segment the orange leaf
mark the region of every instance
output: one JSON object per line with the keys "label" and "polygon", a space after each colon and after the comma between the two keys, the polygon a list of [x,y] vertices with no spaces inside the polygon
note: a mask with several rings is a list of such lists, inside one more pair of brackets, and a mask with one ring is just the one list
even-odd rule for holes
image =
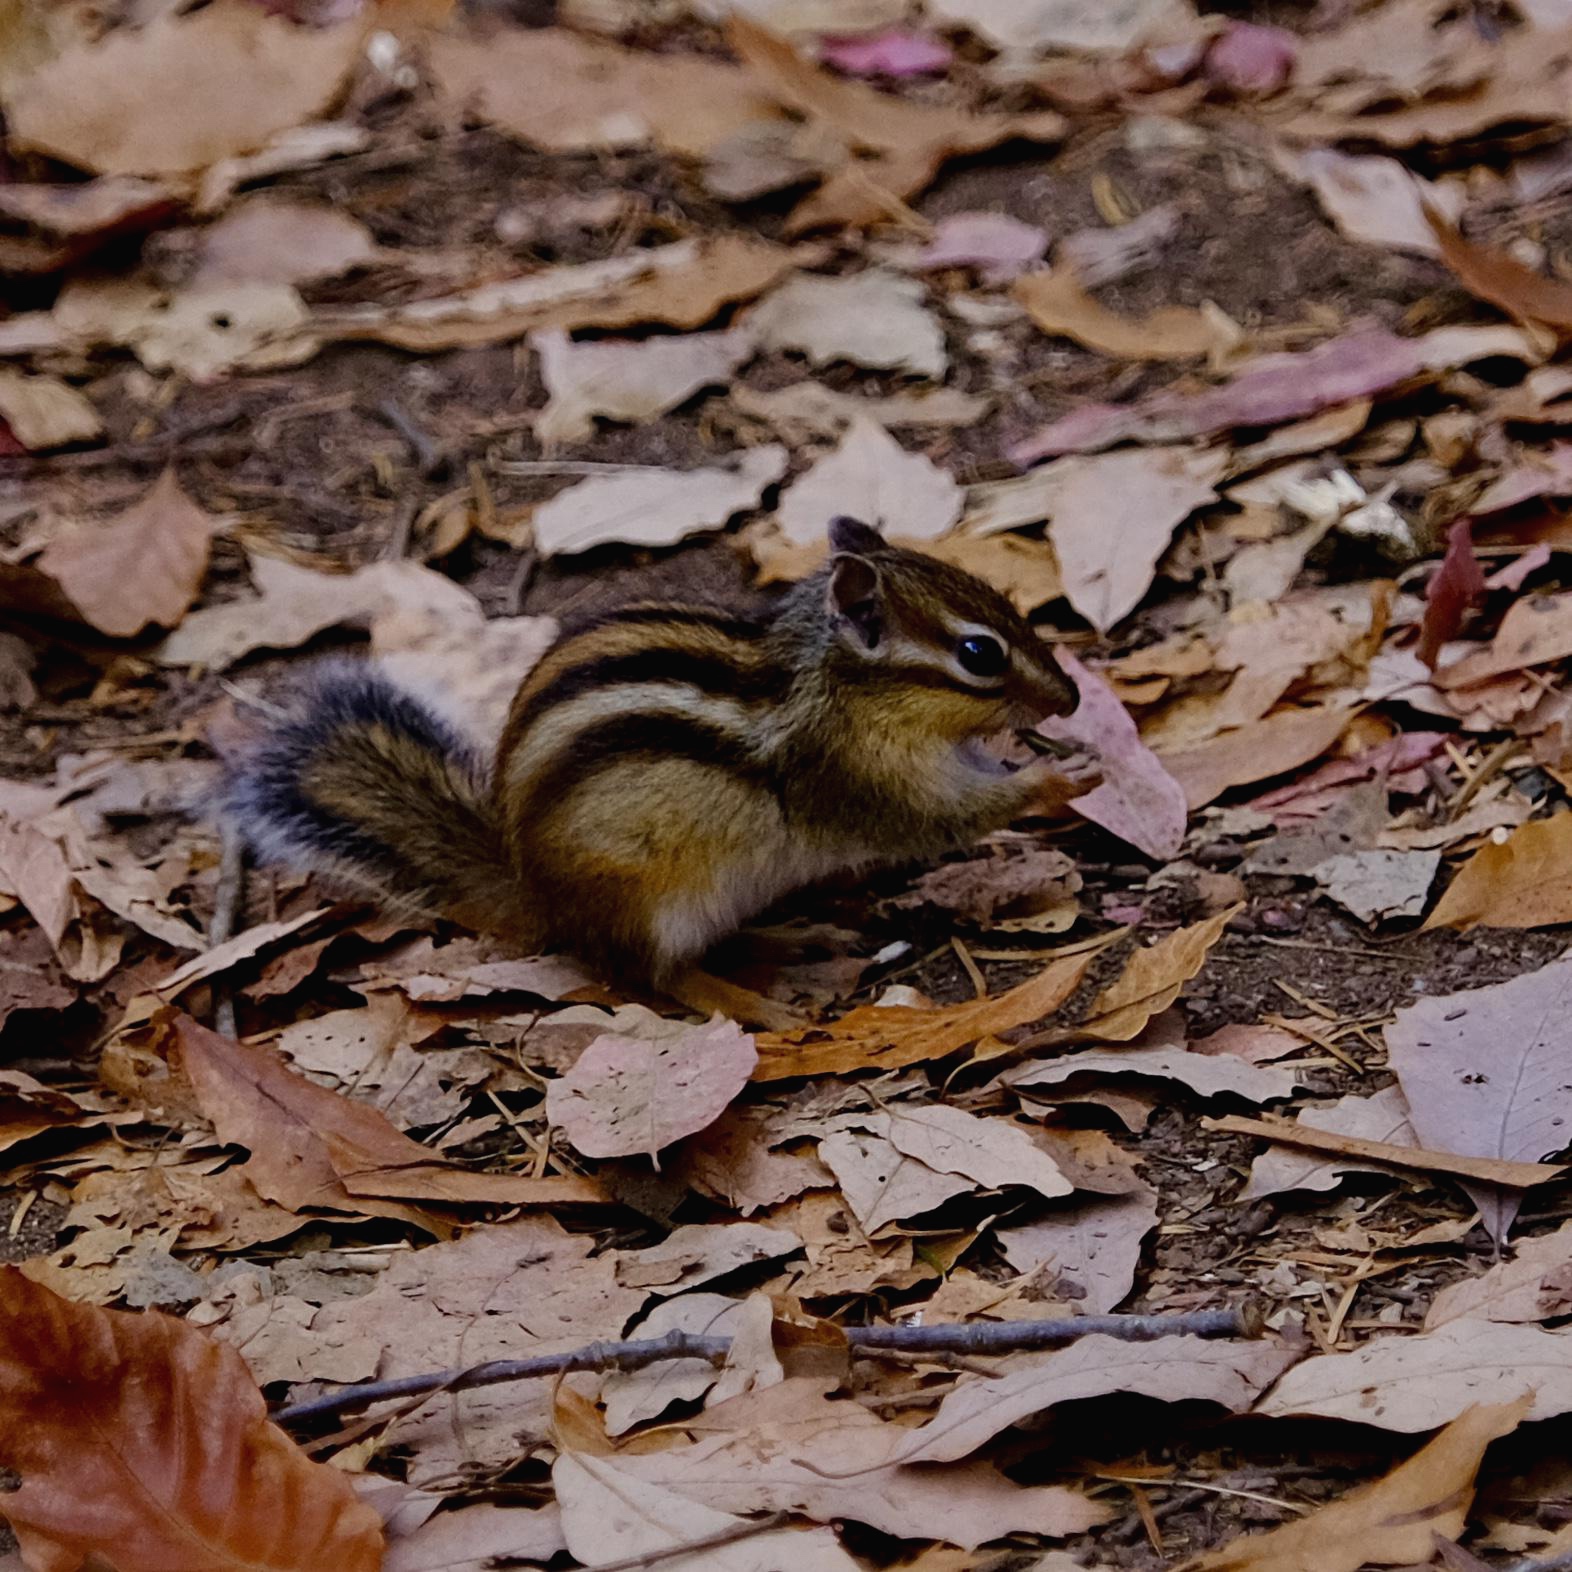
{"label": "orange leaf", "polygon": [[1523,929],[1572,922],[1572,812],[1562,812],[1518,826],[1502,843],[1487,842],[1463,865],[1424,925],[1428,928],[1451,927],[1464,930],[1477,926]]}
{"label": "orange leaf", "polygon": [[0,1462],[22,1475],[21,1487],[4,1497],[4,1510],[33,1572],[74,1572],[90,1554],[111,1562],[117,1572],[320,1572],[378,1572],[383,1543],[379,1517],[357,1498],[345,1473],[307,1458],[285,1434],[267,1421],[264,1401],[239,1352],[160,1312],[130,1313],[74,1304],[8,1267],[0,1269]]}
{"label": "orange leaf", "polygon": [[890,1069],[944,1057],[980,1039],[1039,1020],[1063,1003],[1079,984],[1095,955],[1096,950],[1052,960],[1040,973],[1001,996],[941,1007],[861,1006],[830,1025],[787,1034],[762,1034],[755,1039],[760,1059],[751,1079],[770,1082],[790,1077],[838,1074],[861,1068]]}
{"label": "orange leaf", "polygon": [[1454,226],[1427,203],[1424,213],[1438,241],[1443,261],[1471,292],[1526,324],[1542,323],[1561,328],[1572,328],[1572,283],[1542,275],[1502,250],[1477,245],[1464,239]]}

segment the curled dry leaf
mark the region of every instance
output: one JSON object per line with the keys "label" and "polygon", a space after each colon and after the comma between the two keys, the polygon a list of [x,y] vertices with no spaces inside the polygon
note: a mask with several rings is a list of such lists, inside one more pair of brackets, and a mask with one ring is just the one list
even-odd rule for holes
{"label": "curled dry leaf", "polygon": [[1467,1523],[1477,1473],[1489,1443],[1512,1432],[1527,1416],[1527,1402],[1516,1401],[1467,1409],[1420,1451],[1388,1475],[1314,1511],[1260,1534],[1241,1537],[1220,1549],[1184,1562],[1175,1572],[1355,1572],[1365,1565],[1431,1564],[1438,1541],[1456,1540]]}
{"label": "curled dry leaf", "polygon": [[833,1174],[848,1205],[864,1231],[871,1236],[889,1224],[931,1212],[949,1200],[974,1188],[969,1180],[954,1174],[939,1171],[901,1152],[885,1137],[865,1129],[832,1132],[818,1146],[818,1157]]}
{"label": "curled dry leaf", "polygon": [[1572,920],[1572,813],[1561,811],[1541,820],[1532,820],[1513,829],[1501,843],[1489,839],[1462,866],[1425,923],[1426,928],[1450,927],[1465,931],[1477,926],[1521,929],[1551,926]]}
{"label": "curled dry leaf", "polygon": [[1107,682],[1089,669],[1064,645],[1056,653],[1058,664],[1075,685],[1080,699],[1076,711],[1068,717],[1050,717],[1037,728],[1050,738],[1094,749],[1102,774],[1101,784],[1073,801],[1073,811],[1154,859],[1165,862],[1178,854],[1188,824],[1184,790],[1140,738],[1133,719]]}
{"label": "curled dry leaf", "polygon": [[853,421],[837,449],[821,459],[783,492],[776,519],[787,540],[796,545],[821,545],[830,519],[847,514],[904,541],[933,539],[945,535],[961,517],[962,491],[956,480],[922,454],[905,451],[880,422],[861,417]]}
{"label": "curled dry leaf", "polygon": [[678,1227],[659,1243],[640,1250],[625,1251],[616,1259],[615,1280],[624,1287],[641,1289],[663,1296],[682,1292],[761,1261],[775,1260],[801,1249],[802,1240],[790,1229],[740,1223],[690,1224]]}
{"label": "curled dry leaf", "polygon": [[1078,1311],[1089,1314],[1111,1313],[1132,1290],[1144,1239],[1158,1224],[1157,1193],[1144,1185],[1138,1190],[1119,1195],[1084,1197],[1073,1207],[1055,1211],[1029,1223],[995,1230],[998,1244],[1008,1264],[1021,1274],[1044,1272],[1044,1288],[1055,1297],[1073,1298]]}
{"label": "curled dry leaf", "polygon": [[1448,219],[1431,206],[1424,212],[1436,239],[1442,260],[1469,290],[1525,324],[1541,323],[1562,330],[1572,328],[1572,283],[1542,275],[1504,251],[1467,242]]}
{"label": "curled dry leaf", "polygon": [[1572,1291],[1572,1224],[1565,1224],[1555,1232],[1517,1242],[1513,1258],[1498,1263],[1476,1277],[1447,1285],[1437,1293],[1426,1316],[1423,1329],[1430,1331],[1454,1321],[1485,1321],[1509,1323],[1531,1323],[1565,1316]]}
{"label": "curled dry leaf", "polygon": [[992,210],[952,214],[937,220],[932,237],[913,262],[916,267],[927,270],[961,267],[975,268],[984,284],[995,285],[1009,282],[1044,258],[1048,245],[1048,235],[1040,227]]}
{"label": "curled dry leaf", "polygon": [[1190,811],[1202,807],[1231,788],[1283,775],[1310,762],[1331,748],[1348,725],[1352,711],[1337,704],[1297,709],[1285,709],[1224,733],[1197,747],[1159,753],[1165,769],[1182,785]]}
{"label": "curled dry leaf", "polygon": [[[1498,985],[1420,1000],[1400,1011],[1385,1033],[1390,1064],[1408,1103],[1416,1137],[1425,1146],[1472,1156],[1533,1163],[1567,1146],[1566,1126],[1572,1118],[1572,1046],[1561,1027],[1572,996],[1572,960],[1564,958]],[[1475,1190],[1470,1190],[1494,1239],[1501,1242],[1519,1205],[1517,1199]]]}
{"label": "curled dry leaf", "polygon": [[66,163],[110,175],[180,176],[261,147],[270,137],[318,115],[333,102],[359,54],[369,16],[337,27],[300,27],[254,6],[228,3],[186,14],[163,10],[141,26],[112,29],[100,42],[77,44],[25,76],[7,94],[7,124],[12,146],[45,153]]}
{"label": "curled dry leaf", "polygon": [[[1297,1116],[1298,1127],[1392,1146],[1413,1147],[1418,1145],[1400,1087],[1392,1086],[1368,1096],[1349,1095],[1327,1105],[1303,1109]],[[1241,1202],[1292,1190],[1324,1191],[1334,1189],[1343,1173],[1387,1171],[1351,1152],[1341,1155],[1287,1147],[1273,1147],[1254,1160],[1247,1185],[1238,1198]]]}
{"label": "curled dry leaf", "polygon": [[534,512],[533,523],[536,549],[546,557],[583,551],[615,541],[652,547],[670,545],[693,534],[724,526],[732,517],[757,505],[765,490],[783,477],[788,463],[787,450],[774,444],[744,449],[732,464],[680,472],[631,468],[628,473],[594,477],[562,491]]}
{"label": "curled dry leaf", "polygon": [[753,310],[746,323],[764,348],[801,351],[815,365],[847,360],[872,369],[901,370],[936,379],[942,379],[948,364],[942,327],[925,304],[925,289],[920,282],[884,269],[872,269],[842,278],[803,275],[790,279]]}
{"label": "curled dry leaf", "polygon": [[262,1394],[237,1353],[178,1320],[158,1313],[133,1314],[70,1303],[8,1266],[0,1270],[0,1463],[21,1475],[21,1484],[6,1495],[6,1515],[32,1567],[73,1568],[89,1557],[111,1560],[119,1572],[216,1572],[220,1569],[273,1569],[283,1572],[330,1566],[343,1572],[376,1572],[382,1564],[382,1531],[376,1511],[358,1501],[344,1472],[312,1461],[267,1418]]}
{"label": "curled dry leaf", "polygon": [[595,416],[629,422],[645,421],[675,408],[703,388],[725,383],[754,352],[753,334],[745,328],[712,333],[655,337],[644,341],[603,341],[576,343],[558,328],[531,335],[550,400],[535,421],[535,435],[544,444],[577,441],[592,434]]}
{"label": "curled dry leaf", "polygon": [[1371,155],[1351,155],[1327,146],[1296,153],[1281,149],[1276,160],[1284,172],[1309,184],[1321,206],[1341,231],[1356,241],[1431,256],[1439,255],[1440,246],[1424,210],[1429,206],[1454,221],[1463,207],[1463,187],[1437,184],[1417,176],[1396,158]]}
{"label": "curled dry leaf", "polygon": [[752,1038],[733,1022],[718,1015],[701,1027],[678,1026],[671,1034],[654,1040],[611,1033],[595,1038],[567,1074],[549,1083],[546,1096],[547,1119],[580,1153],[596,1158],[648,1153],[652,1158],[670,1144],[711,1124],[744,1088],[758,1060]]}
{"label": "curled dry leaf", "polygon": [[[719,1368],[706,1359],[688,1358],[671,1360],[637,1370],[607,1372],[601,1390],[607,1434],[615,1437],[658,1416],[673,1404],[695,1402],[710,1392],[719,1377]],[[674,1330],[705,1336],[734,1335],[744,1302],[717,1294],[697,1292],[661,1300],[627,1329],[629,1339],[656,1338]]]}
{"label": "curled dry leaf", "polygon": [[839,1074],[861,1068],[893,1069],[944,1057],[980,1040],[1037,1021],[1062,1005],[1080,983],[1094,956],[1091,952],[1051,960],[1037,975],[997,998],[971,1001],[956,1005],[921,1008],[897,1005],[856,1007],[835,1023],[785,1034],[761,1034],[757,1040],[760,1061],[752,1077],[756,1081]]}
{"label": "curled dry leaf", "polygon": [[1484,576],[1474,551],[1472,536],[1472,519],[1465,517],[1456,521],[1449,530],[1447,548],[1440,566],[1427,582],[1418,656],[1426,665],[1434,670],[1442,646],[1456,637],[1468,610],[1485,596],[1486,590]]}
{"label": "curled dry leaf", "polygon": [[997,1081],[1014,1089],[1056,1087],[1083,1075],[1100,1077],[1130,1075],[1178,1082],[1202,1096],[1231,1095],[1256,1103],[1292,1097],[1298,1084],[1293,1071],[1249,1064],[1233,1057],[1196,1054],[1179,1048],[1137,1046],[1118,1050],[1078,1052],[1050,1062],[1034,1062],[1003,1072]]}
{"label": "curled dry leaf", "polygon": [[1572,653],[1572,593],[1523,596],[1509,607],[1489,645],[1437,669],[1432,680],[1440,687],[1451,689],[1486,681],[1501,675],[1562,659]]}
{"label": "curled dry leaf", "polygon": [[132,637],[151,624],[167,628],[176,626],[196,598],[207,568],[212,536],[221,521],[207,514],[186,495],[170,467],[141,499],[105,523],[73,525],[56,534],[38,558],[37,569],[50,578],[89,624],[116,637]]}
{"label": "curled dry leaf", "polygon": [[1017,282],[1012,292],[1037,327],[1047,334],[1069,338],[1084,346],[1115,357],[1136,360],[1182,360],[1224,353],[1238,345],[1243,332],[1217,308],[1203,309],[1181,306],[1162,307],[1140,318],[1125,317],[1098,302],[1069,267],[1061,266],[1028,274]]}

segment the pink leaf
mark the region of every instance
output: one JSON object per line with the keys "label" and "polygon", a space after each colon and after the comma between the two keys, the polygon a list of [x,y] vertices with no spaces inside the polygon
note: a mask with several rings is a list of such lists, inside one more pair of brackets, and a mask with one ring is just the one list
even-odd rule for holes
{"label": "pink leaf", "polygon": [[866,35],[834,35],[821,38],[819,54],[822,60],[845,74],[861,77],[879,76],[897,78],[945,72],[953,62],[953,49],[942,40],[910,29],[893,28],[882,32]]}
{"label": "pink leaf", "polygon": [[1213,44],[1206,57],[1205,73],[1212,81],[1241,94],[1268,95],[1280,89],[1290,76],[1297,61],[1298,41],[1297,36],[1285,29],[1234,20]]}
{"label": "pink leaf", "polygon": [[1270,427],[1309,415],[1322,409],[1372,395],[1419,375],[1428,365],[1422,344],[1377,327],[1353,331],[1305,351],[1270,354],[1255,359],[1225,384],[1196,393],[1164,390],[1131,405],[1093,404],[1073,411],[1007,451],[1012,462],[1024,468],[1054,455],[1101,450],[1125,439],[1164,442],[1205,435],[1237,427]]}
{"label": "pink leaf", "polygon": [[1299,780],[1254,798],[1248,806],[1270,814],[1279,823],[1318,815],[1339,798],[1347,788],[1385,773],[1389,785],[1439,753],[1446,743],[1447,733],[1421,731],[1405,733],[1353,757],[1333,760]]}
{"label": "pink leaf", "polygon": [[996,284],[1010,281],[1040,261],[1047,252],[1048,238],[1043,229],[998,212],[964,212],[938,220],[932,239],[916,261],[919,268],[976,267],[985,283]]}
{"label": "pink leaf", "polygon": [[1466,612],[1486,593],[1486,583],[1473,548],[1471,518],[1458,518],[1449,531],[1447,549],[1439,569],[1428,581],[1418,656],[1433,671],[1442,647],[1459,633]]}
{"label": "pink leaf", "polygon": [[1549,546],[1542,543],[1534,546],[1503,566],[1485,580],[1485,588],[1489,591],[1517,592],[1529,576],[1550,562],[1552,554]]}
{"label": "pink leaf", "polygon": [[1133,720],[1108,683],[1062,646],[1056,652],[1061,667],[1077,687],[1081,700],[1074,715],[1047,719],[1039,729],[1054,740],[1078,743],[1094,748],[1102,761],[1103,783],[1072,802],[1074,811],[1151,857],[1166,861],[1177,854],[1185,834],[1187,815],[1184,790],[1139,737]]}

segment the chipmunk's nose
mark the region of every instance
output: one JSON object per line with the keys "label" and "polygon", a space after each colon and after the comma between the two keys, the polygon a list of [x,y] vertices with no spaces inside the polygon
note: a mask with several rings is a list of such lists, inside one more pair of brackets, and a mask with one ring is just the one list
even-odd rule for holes
{"label": "chipmunk's nose", "polygon": [[1026,701],[1034,711],[1033,721],[1072,714],[1078,706],[1080,696],[1077,687],[1061,669],[1052,650],[1045,646],[1039,662],[1032,663],[1032,669],[1025,673],[1024,689]]}

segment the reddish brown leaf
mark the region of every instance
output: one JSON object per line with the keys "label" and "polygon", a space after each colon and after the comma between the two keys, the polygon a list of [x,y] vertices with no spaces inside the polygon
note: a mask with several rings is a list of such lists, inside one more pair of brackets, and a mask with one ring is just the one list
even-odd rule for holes
{"label": "reddish brown leaf", "polygon": [[1487,841],[1462,867],[1424,924],[1427,928],[1452,927],[1464,930],[1474,927],[1529,928],[1550,926],[1572,921],[1572,814],[1564,811],[1520,825],[1502,842]]}
{"label": "reddish brown leaf", "polygon": [[1471,243],[1432,207],[1426,205],[1426,217],[1437,238],[1443,261],[1471,292],[1525,323],[1541,322],[1562,329],[1572,328],[1572,283],[1542,275],[1504,251]]}
{"label": "reddish brown leaf", "polygon": [[1419,658],[1434,669],[1441,646],[1458,634],[1465,612],[1485,594],[1484,577],[1473,548],[1471,519],[1464,517],[1454,523],[1449,532],[1447,549],[1439,569],[1430,579],[1426,589],[1426,607],[1421,627]]}
{"label": "reddish brown leaf", "polygon": [[74,1572],[89,1555],[111,1562],[118,1572],[320,1572],[378,1572],[383,1534],[376,1511],[357,1500],[345,1473],[307,1458],[266,1416],[263,1398],[239,1354],[178,1320],[155,1312],[133,1314],[71,1303],[7,1266],[0,1270],[0,1463],[22,1475],[21,1487],[4,1497],[4,1510],[35,1572]]}

